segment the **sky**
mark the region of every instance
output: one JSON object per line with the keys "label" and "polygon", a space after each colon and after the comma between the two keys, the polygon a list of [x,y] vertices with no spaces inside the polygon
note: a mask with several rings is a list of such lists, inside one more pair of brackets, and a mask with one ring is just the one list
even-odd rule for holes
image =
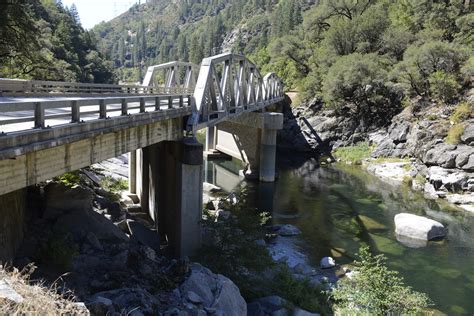
{"label": "sky", "polygon": [[138,2],[138,0],[62,0],[63,5],[69,7],[74,3],[77,7],[82,25],[84,28],[89,29],[102,21],[106,21],[110,20],[115,17],[128,10],[133,4]]}

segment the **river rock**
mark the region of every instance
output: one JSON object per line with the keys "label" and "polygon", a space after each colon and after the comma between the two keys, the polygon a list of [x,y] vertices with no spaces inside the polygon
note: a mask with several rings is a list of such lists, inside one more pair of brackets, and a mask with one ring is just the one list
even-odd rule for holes
{"label": "river rock", "polygon": [[434,166],[429,168],[427,174],[428,182],[434,186],[435,190],[445,190],[451,192],[456,192],[461,191],[465,188],[467,188],[467,183],[470,176],[469,174],[463,171],[454,169],[446,169],[438,166]]}
{"label": "river rock", "polygon": [[466,144],[470,145],[474,145],[474,120],[469,122],[468,122],[465,127],[464,131],[460,138],[461,141]]}
{"label": "river rock", "polygon": [[154,314],[158,308],[160,304],[159,300],[152,295],[146,290],[141,288],[122,288],[113,290],[96,293],[92,298],[91,301],[97,301],[99,297],[108,299],[113,302],[113,303],[119,310],[123,310],[128,312],[133,309],[144,314]]}
{"label": "river rock", "polygon": [[278,231],[278,234],[281,236],[289,237],[291,236],[295,236],[301,234],[301,231],[295,226],[290,224],[286,224],[282,226],[281,227]]}
{"label": "river rock", "polygon": [[427,240],[431,240],[437,238],[444,237],[446,233],[444,226],[440,223],[431,219],[416,215],[407,213],[399,213],[394,218],[396,229],[395,231],[397,235],[403,236],[414,239]]}
{"label": "river rock", "polygon": [[45,209],[43,217],[47,219],[52,219],[56,218],[65,212],[76,211],[86,211],[92,209],[94,197],[94,192],[90,189],[79,186],[73,187],[69,187],[61,183],[51,182],[44,187]]}
{"label": "river rock", "polygon": [[229,279],[224,276],[214,274],[208,269],[194,262],[190,267],[191,272],[188,278],[180,285],[180,291],[183,293],[193,292],[201,298],[203,306],[206,307],[215,309],[218,314],[233,316],[247,315],[247,306],[245,301],[240,294],[238,287]]}
{"label": "river rock", "polygon": [[116,226],[112,222],[102,215],[90,209],[85,209],[81,211],[75,210],[61,216],[57,220],[53,228],[55,232],[72,234],[77,241],[86,237],[87,233],[91,232],[101,241],[108,241],[116,243],[124,242],[128,241],[128,237]]}
{"label": "river rock", "polygon": [[322,269],[326,269],[335,267],[336,263],[334,259],[331,257],[323,257],[320,262],[320,266]]}
{"label": "river rock", "polygon": [[186,296],[189,301],[194,304],[199,304],[203,302],[202,298],[199,295],[192,291],[189,291]]}
{"label": "river rock", "polygon": [[321,314],[313,313],[312,313],[297,307],[298,308],[295,308],[293,312],[293,316],[318,316]]}

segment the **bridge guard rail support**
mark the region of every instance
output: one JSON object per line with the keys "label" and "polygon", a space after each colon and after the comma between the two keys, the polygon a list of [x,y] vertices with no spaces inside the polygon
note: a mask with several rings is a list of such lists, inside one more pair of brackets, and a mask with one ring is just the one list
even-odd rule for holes
{"label": "bridge guard rail support", "polygon": [[142,156],[136,164],[142,166],[142,177],[147,178],[138,181],[142,187],[136,189],[140,192],[142,209],[146,209],[155,221],[161,240],[167,240],[172,255],[177,258],[182,258],[193,255],[197,252],[201,245],[201,231],[203,170],[203,146],[193,138],[185,138],[181,141],[167,141],[149,146],[141,151]]}

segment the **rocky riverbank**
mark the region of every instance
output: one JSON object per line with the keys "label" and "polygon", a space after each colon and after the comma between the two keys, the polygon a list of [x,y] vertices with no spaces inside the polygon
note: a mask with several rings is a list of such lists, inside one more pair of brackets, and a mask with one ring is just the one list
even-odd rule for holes
{"label": "rocky riverbank", "polygon": [[[225,276],[216,274],[199,264],[184,260],[180,261],[169,259],[149,216],[141,211],[135,196],[119,195],[120,190],[105,189],[104,180],[112,187],[116,181],[92,170],[85,170],[36,187],[29,192],[31,200],[35,202],[30,210],[25,238],[15,261],[15,266],[22,267],[34,264],[38,267],[33,276],[57,287],[60,292],[73,294],[72,299],[81,302],[92,315],[117,315],[122,314],[141,315],[245,315],[246,304],[235,284]],[[27,292],[23,300],[29,301]],[[17,309],[22,311],[21,304]]]}
{"label": "rocky riverbank", "polygon": [[[254,212],[245,207],[245,195],[227,194],[211,184],[204,183],[206,207],[204,218],[204,249],[199,257],[179,261],[170,259],[166,250],[166,243],[160,240],[149,215],[142,212],[136,196],[125,193],[124,175],[126,175],[127,158],[123,156],[59,178],[29,189],[30,208],[25,238],[13,265],[20,268],[38,266],[31,278],[44,280],[46,293],[49,286],[56,293],[68,293],[67,300],[60,304],[60,296],[50,296],[51,303],[62,307],[61,311],[76,310],[85,315],[117,315],[125,313],[132,315],[234,315],[318,315],[309,311],[327,313],[330,309],[323,288],[330,288],[337,279],[338,266],[323,270],[310,267],[303,253],[297,263],[287,257],[289,251],[298,251],[294,244],[296,235],[300,233],[295,227],[264,225],[266,214],[253,214],[257,217],[243,217],[242,212]],[[13,284],[9,290],[21,292],[21,300],[12,301],[5,297],[12,310],[21,310],[33,301],[32,295]]]}
{"label": "rocky riverbank", "polygon": [[[329,150],[365,144],[367,158],[359,161],[365,168],[379,177],[394,184],[408,183],[413,189],[424,191],[426,198],[433,199],[443,198],[448,202],[470,212],[474,212],[474,91],[470,91],[464,100],[456,105],[425,104],[420,100],[415,100],[398,115],[393,118],[387,127],[364,126],[363,122],[357,122],[344,115],[337,115],[334,111],[322,109],[322,105],[314,101],[296,108],[286,107],[285,112],[284,129],[281,135],[283,146],[302,151],[314,151],[324,154]],[[305,117],[323,141],[317,142],[307,126],[303,121]]]}

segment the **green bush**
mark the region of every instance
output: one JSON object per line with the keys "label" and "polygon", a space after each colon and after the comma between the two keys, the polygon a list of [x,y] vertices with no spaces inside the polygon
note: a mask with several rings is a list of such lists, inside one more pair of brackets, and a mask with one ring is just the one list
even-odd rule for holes
{"label": "green bush", "polygon": [[472,117],[474,117],[474,106],[471,104],[467,102],[462,102],[458,104],[450,118],[454,123],[458,123],[468,119]]}
{"label": "green bush", "polygon": [[443,71],[437,71],[429,76],[428,80],[430,88],[430,95],[437,99],[445,101],[452,101],[458,94],[458,92],[461,87],[457,80],[455,75],[446,73]]}
{"label": "green bush", "polygon": [[336,288],[330,294],[335,302],[337,308],[342,311],[349,310],[353,313],[357,311],[365,313],[380,315],[396,315],[408,313],[419,313],[426,309],[430,304],[430,300],[426,294],[414,291],[411,287],[405,285],[403,278],[398,275],[398,272],[389,270],[386,266],[386,258],[382,255],[372,256],[368,247],[364,247],[359,250],[359,255],[360,261],[355,262],[354,275],[350,278],[345,278],[339,281]]}
{"label": "green bush", "polygon": [[75,171],[71,172],[65,173],[57,178],[58,181],[66,186],[70,187],[74,187],[80,184],[81,182],[81,177],[80,179],[79,171]]}
{"label": "green bush", "polygon": [[[413,94],[425,96],[432,92],[438,93],[435,89],[442,87],[444,81],[450,85],[445,92],[448,96],[459,89],[459,85],[457,76],[463,63],[467,60],[468,54],[464,48],[455,44],[442,41],[430,41],[421,45],[417,44],[413,44],[405,50],[403,61],[396,65],[392,73],[392,76],[394,80],[403,84],[408,94]],[[431,83],[437,87],[430,89]]]}
{"label": "green bush", "polygon": [[449,130],[445,140],[445,143],[450,144],[459,144],[460,142],[460,138],[462,135],[464,131],[464,125],[460,124],[454,124]]}
{"label": "green bush", "polygon": [[101,181],[100,186],[105,190],[116,194],[128,189],[128,181],[125,179],[119,179],[108,176],[105,176]]}
{"label": "green bush", "polygon": [[392,116],[400,110],[401,95],[398,95],[395,88],[387,84],[387,73],[384,69],[387,61],[383,58],[375,54],[365,54],[356,53],[349,55],[340,57],[336,61],[329,69],[327,74],[323,81],[322,91],[326,105],[337,110],[341,110],[344,106],[351,105],[353,108],[352,115],[357,118],[365,120],[368,124],[380,122],[386,122],[388,117]]}

